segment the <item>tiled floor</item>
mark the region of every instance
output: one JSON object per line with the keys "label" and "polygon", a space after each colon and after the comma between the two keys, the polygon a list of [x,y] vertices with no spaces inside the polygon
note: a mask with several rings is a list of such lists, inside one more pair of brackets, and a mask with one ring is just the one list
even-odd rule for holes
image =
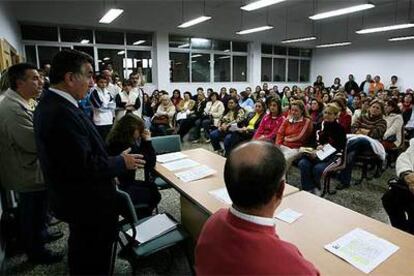
{"label": "tiled floor", "polygon": [[[383,222],[388,223],[388,219],[381,205],[381,197],[386,190],[387,184],[387,180],[393,176],[395,170],[389,169],[382,174],[381,178],[366,181],[361,185],[353,186],[346,190],[340,191],[334,195],[328,195],[326,199]],[[150,258],[144,263],[142,268],[139,272],[140,275],[159,275],[163,274],[176,275],[187,275],[191,273],[183,251],[178,249],[171,252],[158,254]],[[5,275],[23,274],[28,275],[58,275],[67,274],[67,262],[66,258],[59,264],[48,266],[34,266],[26,262],[25,255],[18,255],[6,260],[5,269]],[[172,189],[162,191],[162,200],[159,207],[160,212],[168,212],[180,221],[179,198],[179,194]],[[68,230],[66,224],[62,223],[56,227],[65,232],[65,238],[50,245],[51,248],[57,250],[66,250],[66,239],[68,235]],[[115,274],[130,274],[130,268],[127,262],[118,258],[115,270]],[[289,184],[300,187],[300,177],[298,169],[293,167],[289,173]],[[212,150],[210,144],[199,144],[183,143],[183,150],[200,147]],[[360,172],[359,170],[355,170],[353,177],[358,177]],[[172,265],[168,268],[170,257],[173,258]],[[333,180],[331,185],[334,187],[337,181]]]}

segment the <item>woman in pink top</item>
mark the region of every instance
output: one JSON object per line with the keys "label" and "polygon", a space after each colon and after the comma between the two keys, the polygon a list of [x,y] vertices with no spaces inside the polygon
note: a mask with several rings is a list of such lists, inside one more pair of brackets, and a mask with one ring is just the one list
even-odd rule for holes
{"label": "woman in pink top", "polygon": [[253,139],[272,141],[274,141],[277,133],[284,120],[284,118],[282,115],[281,102],[275,98],[271,98],[268,102],[269,110],[269,114],[265,115],[253,137]]}

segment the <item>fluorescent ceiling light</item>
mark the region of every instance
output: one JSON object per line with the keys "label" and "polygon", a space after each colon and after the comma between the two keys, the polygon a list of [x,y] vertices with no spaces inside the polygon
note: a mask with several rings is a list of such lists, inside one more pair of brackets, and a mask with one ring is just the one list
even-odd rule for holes
{"label": "fluorescent ceiling light", "polygon": [[226,50],[223,51],[225,52],[230,52],[230,49],[226,49]]}
{"label": "fluorescent ceiling light", "polygon": [[196,55],[193,55],[190,57],[195,58],[203,56],[200,54],[194,54]]}
{"label": "fluorescent ceiling light", "polygon": [[193,19],[183,23],[182,24],[177,27],[179,28],[187,28],[194,25],[198,24],[211,19],[213,17],[207,16],[200,16],[200,17]]}
{"label": "fluorescent ceiling light", "polygon": [[102,60],[98,59],[98,62],[102,62]]}
{"label": "fluorescent ceiling light", "polygon": [[216,58],[218,59],[227,59],[231,57],[229,56],[222,56],[220,57]]}
{"label": "fluorescent ceiling light", "polygon": [[401,41],[410,40],[414,40],[414,36],[405,36],[401,37],[396,37],[388,39],[388,41]]}
{"label": "fluorescent ceiling light", "polygon": [[310,36],[312,37],[304,37],[300,38],[288,39],[282,40],[282,43],[286,44],[291,43],[302,42],[315,40],[318,39],[314,36]]}
{"label": "fluorescent ceiling light", "polygon": [[82,44],[88,44],[89,42],[89,40],[87,39],[83,39],[79,42]]}
{"label": "fluorescent ceiling light", "polygon": [[99,21],[99,23],[103,23],[108,24],[110,23],[118,17],[123,13],[123,9],[110,9]]}
{"label": "fluorescent ceiling light", "polygon": [[189,43],[184,43],[186,44],[179,45],[178,48],[186,48],[190,46]]}
{"label": "fluorescent ceiling light", "polygon": [[121,51],[117,52],[117,55],[124,55],[125,53],[125,51]]}
{"label": "fluorescent ceiling light", "polygon": [[411,28],[414,27],[414,24],[412,23],[405,23],[407,24],[402,24],[386,26],[373,28],[364,29],[356,31],[357,34],[366,34],[370,33],[383,32],[395,30]]}
{"label": "fluorescent ceiling light", "polygon": [[324,44],[318,45],[317,44],[316,48],[327,48],[334,47],[347,46],[353,44],[350,42],[339,42],[337,43]]}
{"label": "fluorescent ceiling light", "polygon": [[105,61],[110,60],[110,57],[106,57],[102,59]]}
{"label": "fluorescent ceiling light", "polygon": [[263,31],[275,28],[272,26],[266,25],[264,26],[258,27],[250,29],[248,29],[236,32],[236,34],[242,35],[246,34],[250,34],[251,33]]}
{"label": "fluorescent ceiling light", "polygon": [[287,0],[261,0],[245,5],[241,7],[240,8],[247,11],[251,11],[262,8],[268,6],[286,1]]}
{"label": "fluorescent ceiling light", "polygon": [[309,18],[313,20],[318,20],[333,17],[357,12],[373,8],[376,6],[372,4],[361,4],[363,5],[358,5],[340,9],[317,14],[309,17]]}
{"label": "fluorescent ceiling light", "polygon": [[134,45],[138,45],[142,44],[146,42],[145,40],[140,40],[136,41],[132,44]]}

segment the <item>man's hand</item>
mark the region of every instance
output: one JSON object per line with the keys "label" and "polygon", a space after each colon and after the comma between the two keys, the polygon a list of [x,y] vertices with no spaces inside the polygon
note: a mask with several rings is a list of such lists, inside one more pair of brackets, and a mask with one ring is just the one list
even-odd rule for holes
{"label": "man's hand", "polygon": [[404,180],[406,184],[407,184],[411,192],[414,194],[414,172],[413,172],[411,173],[410,173],[404,176]]}
{"label": "man's hand", "polygon": [[146,141],[151,140],[151,132],[147,129],[145,129],[142,134],[142,136],[141,134],[142,139]]}
{"label": "man's hand", "polygon": [[143,168],[145,164],[145,160],[143,160],[143,155],[137,154],[130,154],[131,148],[126,149],[128,150],[123,151],[121,155],[124,159],[125,165],[128,170],[135,170],[138,168]]}

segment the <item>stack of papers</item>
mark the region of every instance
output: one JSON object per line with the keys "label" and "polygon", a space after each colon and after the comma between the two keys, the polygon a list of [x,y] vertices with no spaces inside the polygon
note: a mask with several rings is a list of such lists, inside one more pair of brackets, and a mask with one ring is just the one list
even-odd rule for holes
{"label": "stack of papers", "polygon": [[170,153],[159,155],[157,155],[157,161],[161,163],[165,163],[177,160],[182,159],[188,156],[180,152],[172,152],[174,153]]}
{"label": "stack of papers", "polygon": [[289,208],[286,208],[275,216],[276,218],[286,222],[288,223],[292,223],[302,216],[303,214],[297,212]]}
{"label": "stack of papers", "polygon": [[209,191],[209,193],[215,197],[215,198],[224,203],[231,205],[232,203],[232,201],[228,193],[226,187],[215,190]]}
{"label": "stack of papers", "polygon": [[393,254],[399,249],[399,247],[389,242],[374,235],[359,228],[357,228],[335,241],[325,246],[325,249],[345,260],[358,269],[365,273],[369,273]]}
{"label": "stack of papers", "polygon": [[[175,229],[177,227],[177,223],[169,218],[166,214],[159,214],[136,226],[137,235],[136,236],[136,240],[141,243],[144,243],[156,238]],[[125,233],[132,236],[132,228]]]}
{"label": "stack of papers", "polygon": [[317,150],[316,153],[317,157],[321,160],[323,160],[332,154],[336,152],[336,149],[332,146],[330,144],[325,144],[321,150]]}
{"label": "stack of papers", "polygon": [[201,179],[214,174],[216,171],[212,169],[205,165],[197,167],[196,167],[189,170],[177,173],[175,175],[183,181],[185,182],[189,182]]}
{"label": "stack of papers", "polygon": [[163,166],[169,170],[172,171],[194,167],[200,165],[199,163],[190,159],[182,159],[180,160],[179,160],[162,164],[162,166]]}

